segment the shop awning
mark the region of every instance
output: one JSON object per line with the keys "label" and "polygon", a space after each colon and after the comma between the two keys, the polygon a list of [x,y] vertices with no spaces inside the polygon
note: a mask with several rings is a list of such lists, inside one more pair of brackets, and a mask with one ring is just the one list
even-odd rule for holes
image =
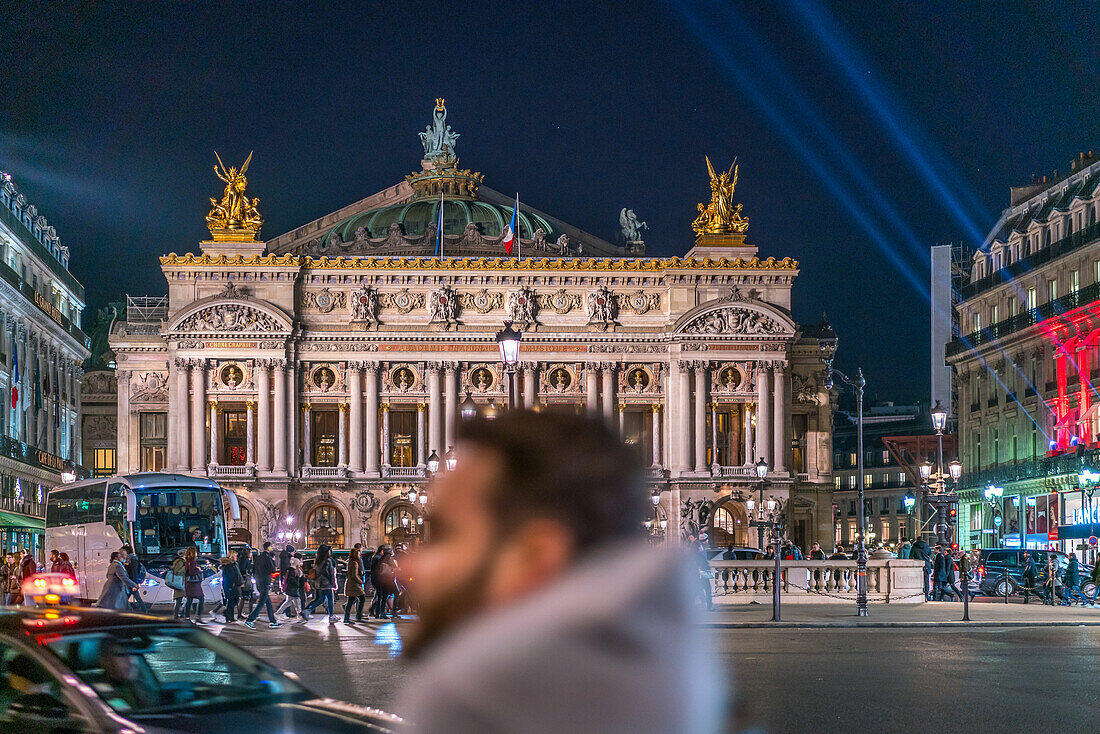
{"label": "shop awning", "polygon": [[37,531],[45,531],[45,521],[42,519],[18,514],[4,511],[0,511],[0,528],[7,528]]}

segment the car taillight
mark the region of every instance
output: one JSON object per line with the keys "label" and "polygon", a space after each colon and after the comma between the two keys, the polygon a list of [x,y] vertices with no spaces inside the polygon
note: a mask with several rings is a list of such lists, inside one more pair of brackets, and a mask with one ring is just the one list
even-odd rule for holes
{"label": "car taillight", "polygon": [[985,573],[985,568],[983,564],[981,567],[980,565],[978,571],[979,575],[984,577]]}
{"label": "car taillight", "polygon": [[274,579],[278,578],[280,574],[278,573],[280,572],[272,572],[271,574],[271,578]]}

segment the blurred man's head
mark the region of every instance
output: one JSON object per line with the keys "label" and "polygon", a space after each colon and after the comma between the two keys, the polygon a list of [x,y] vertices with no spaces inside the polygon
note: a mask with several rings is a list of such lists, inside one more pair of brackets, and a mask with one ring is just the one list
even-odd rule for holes
{"label": "blurred man's head", "polygon": [[406,650],[415,655],[426,645],[476,613],[510,604],[558,578],[583,556],[605,544],[641,535],[648,502],[633,455],[599,419],[564,414],[512,411],[494,420],[476,419],[462,426],[456,450],[458,461],[454,470],[438,475],[433,490],[430,543],[417,549],[409,559],[422,621]]}

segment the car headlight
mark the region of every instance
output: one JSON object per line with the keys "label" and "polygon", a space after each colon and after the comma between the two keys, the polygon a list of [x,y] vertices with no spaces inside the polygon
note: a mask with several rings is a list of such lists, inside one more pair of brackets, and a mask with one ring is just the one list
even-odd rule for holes
{"label": "car headlight", "polygon": [[211,586],[212,585],[220,585],[222,581],[221,577],[214,577],[210,579]]}
{"label": "car headlight", "polygon": [[141,582],[141,585],[147,587],[155,587],[160,585],[160,580],[156,578],[147,578]]}

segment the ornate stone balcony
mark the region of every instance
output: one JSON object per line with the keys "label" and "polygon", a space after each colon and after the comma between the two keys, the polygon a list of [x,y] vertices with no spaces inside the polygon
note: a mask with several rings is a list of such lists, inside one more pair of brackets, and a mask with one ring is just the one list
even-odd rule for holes
{"label": "ornate stone balcony", "polygon": [[347,467],[342,465],[340,466],[303,466],[301,469],[301,477],[304,479],[346,479],[348,476]]}
{"label": "ornate stone balcony", "polygon": [[256,478],[255,466],[250,464],[240,465],[228,465],[212,464],[208,466],[208,473],[211,478],[230,478],[235,479]]}
{"label": "ornate stone balcony", "polygon": [[[781,591],[783,603],[855,603],[856,561],[802,561],[781,561]],[[712,561],[714,601],[720,604],[770,603],[774,573],[774,561]],[[872,602],[919,603],[924,601],[922,573],[925,565],[921,561],[892,559],[867,560],[867,578],[868,600]]]}
{"label": "ornate stone balcony", "polygon": [[755,466],[749,465],[732,466],[712,465],[711,470],[712,476],[724,478],[748,478],[757,479]]}
{"label": "ornate stone balcony", "polygon": [[391,478],[423,478],[426,476],[424,467],[417,466],[407,467],[385,466],[382,471],[384,477]]}

